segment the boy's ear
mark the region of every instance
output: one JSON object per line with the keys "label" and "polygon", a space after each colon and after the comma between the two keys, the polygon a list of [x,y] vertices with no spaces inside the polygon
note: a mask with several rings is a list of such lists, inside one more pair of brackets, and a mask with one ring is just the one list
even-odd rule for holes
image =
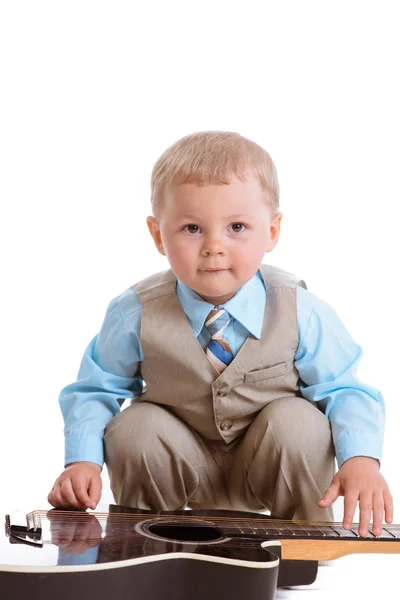
{"label": "boy's ear", "polygon": [[274,217],[270,225],[269,234],[269,239],[267,245],[266,252],[271,252],[275,248],[277,244],[279,239],[280,229],[280,224],[283,217],[282,213],[278,212]]}
{"label": "boy's ear", "polygon": [[161,254],[165,256],[165,252],[164,251],[162,242],[160,229],[156,220],[153,216],[149,216],[146,220],[147,225],[151,235],[158,250]]}

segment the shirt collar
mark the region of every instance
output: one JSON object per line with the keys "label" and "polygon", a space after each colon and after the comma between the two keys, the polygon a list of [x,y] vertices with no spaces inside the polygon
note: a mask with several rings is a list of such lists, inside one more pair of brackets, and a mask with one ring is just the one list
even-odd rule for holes
{"label": "shirt collar", "polygon": [[[265,308],[266,295],[264,282],[259,269],[252,278],[238,290],[234,297],[222,305],[229,313],[232,317],[238,321],[256,338],[260,339],[262,330]],[[215,306],[205,301],[193,290],[187,286],[181,281],[177,279],[177,296],[197,338],[203,327],[207,316]]]}

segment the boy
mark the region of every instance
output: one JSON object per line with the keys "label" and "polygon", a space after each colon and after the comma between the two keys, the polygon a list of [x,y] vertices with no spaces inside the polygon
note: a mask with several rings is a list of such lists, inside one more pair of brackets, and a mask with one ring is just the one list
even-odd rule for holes
{"label": "boy", "polygon": [[[344,496],[344,527],[350,528],[358,502],[360,510],[359,534],[366,537],[372,513],[374,535],[380,535],[383,519],[392,522],[392,497],[379,469],[384,423],[384,403],[379,391],[359,382],[353,373],[362,353],[331,308],[306,290],[305,284],[290,274],[262,263],[263,253],[272,251],[278,242],[281,218],[276,170],[268,153],[255,143],[232,132],[200,132],[181,139],[165,151],[154,167],[152,177],[152,215],[146,221],[158,251],[166,256],[172,269],[150,276],[111,301],[101,330],[86,350],[77,381],[63,390],[59,399],[65,422],[66,449],[65,468],[47,498],[56,507],[95,508],[101,496],[101,470],[105,460],[116,503],[154,510],[171,510],[189,507],[264,511],[285,519],[333,520],[332,504],[340,494]],[[138,396],[126,410],[120,411],[121,400]],[[335,453],[340,470],[334,475]]]}

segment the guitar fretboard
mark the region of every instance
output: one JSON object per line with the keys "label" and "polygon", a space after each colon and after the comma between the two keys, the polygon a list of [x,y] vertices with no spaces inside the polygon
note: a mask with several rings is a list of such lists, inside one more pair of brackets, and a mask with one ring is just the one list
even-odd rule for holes
{"label": "guitar fretboard", "polygon": [[272,520],[262,524],[256,523],[214,523],[223,530],[226,535],[238,536],[239,535],[275,538],[329,539],[344,539],[353,540],[357,539],[368,540],[400,540],[400,526],[384,527],[380,536],[375,536],[370,528],[366,537],[360,537],[357,530],[358,525],[353,525],[351,529],[346,529],[339,524],[310,524],[293,522],[285,523],[275,522]]}

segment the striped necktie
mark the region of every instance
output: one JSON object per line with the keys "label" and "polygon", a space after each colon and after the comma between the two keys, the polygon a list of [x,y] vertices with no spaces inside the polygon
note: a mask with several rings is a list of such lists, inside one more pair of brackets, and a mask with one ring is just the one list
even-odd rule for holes
{"label": "striped necktie", "polygon": [[223,308],[217,307],[211,310],[206,319],[205,324],[210,332],[211,338],[206,350],[206,355],[219,373],[222,373],[232,360],[233,356],[232,350],[228,342],[223,337],[223,332],[231,320],[229,313]]}

